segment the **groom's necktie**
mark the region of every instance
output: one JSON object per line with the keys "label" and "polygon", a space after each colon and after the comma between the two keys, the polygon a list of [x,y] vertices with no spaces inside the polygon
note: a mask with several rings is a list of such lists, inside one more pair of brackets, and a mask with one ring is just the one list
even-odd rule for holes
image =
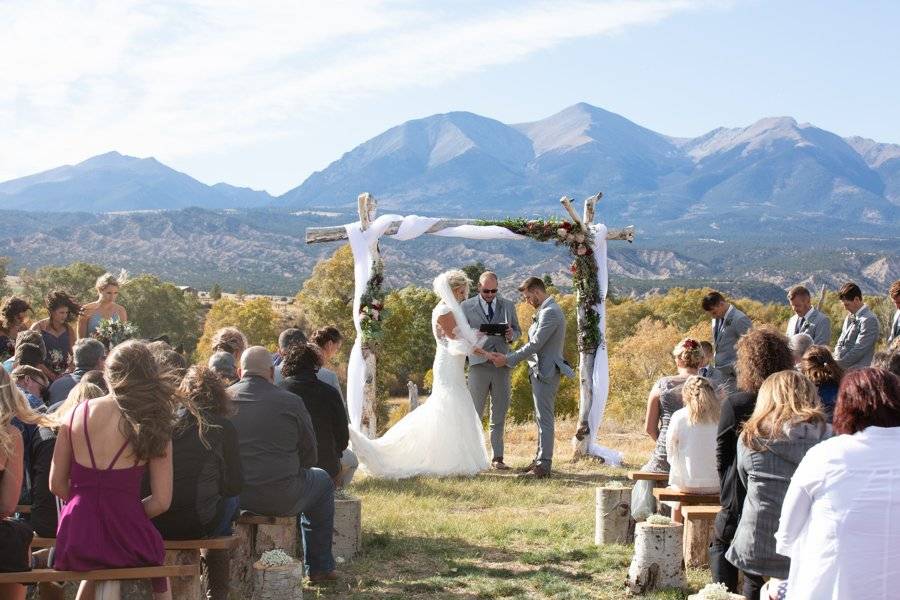
{"label": "groom's necktie", "polygon": [[488,320],[492,322],[494,317],[494,310],[492,305],[492,301],[487,303],[488,307],[488,312],[487,314]]}
{"label": "groom's necktie", "polygon": [[795,334],[799,334],[802,330],[803,326],[805,322],[805,317],[800,317],[797,321],[795,327]]}

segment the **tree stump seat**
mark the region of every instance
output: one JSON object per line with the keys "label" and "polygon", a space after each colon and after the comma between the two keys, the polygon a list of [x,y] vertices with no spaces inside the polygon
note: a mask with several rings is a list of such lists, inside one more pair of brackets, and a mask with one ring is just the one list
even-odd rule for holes
{"label": "tree stump seat", "polygon": [[718,505],[683,505],[680,510],[684,526],[683,539],[683,552],[686,565],[692,567],[708,567],[708,548],[714,534],[714,520],[722,508]]}
{"label": "tree stump seat", "polygon": [[333,554],[336,559],[341,558],[347,561],[351,560],[359,552],[361,545],[361,499],[352,497],[336,495],[335,500],[335,510],[332,549]]}
{"label": "tree stump seat", "polygon": [[255,574],[253,566],[260,558],[263,553],[269,550],[280,549],[293,558],[299,558],[297,520],[295,516],[269,516],[242,511],[235,524],[235,535],[239,541],[232,554],[231,575],[231,590],[238,598],[251,598],[253,594]]}

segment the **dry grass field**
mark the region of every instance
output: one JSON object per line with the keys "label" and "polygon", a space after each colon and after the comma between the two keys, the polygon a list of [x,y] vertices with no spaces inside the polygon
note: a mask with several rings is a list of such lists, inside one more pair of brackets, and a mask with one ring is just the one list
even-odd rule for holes
{"label": "dry grass field", "polygon": [[[558,422],[553,478],[525,483],[509,473],[487,472],[473,478],[415,478],[398,482],[361,477],[348,490],[363,500],[363,551],[354,561],[338,566],[342,577],[336,586],[306,589],[306,597],[321,598],[397,599],[420,598],[455,599],[499,598],[616,599],[625,598],[624,583],[632,551],[631,545],[598,547],[593,544],[594,487],[611,479],[625,480],[625,471],[641,465],[651,448],[650,440],[634,431],[608,426],[601,433],[602,443],[623,451],[627,460],[623,468],[613,468],[591,461],[571,462],[570,438],[576,429],[573,421]],[[535,447],[536,431],[533,424],[508,427],[506,461],[513,467],[529,463]],[[707,571],[689,571],[689,582],[695,590],[707,582]],[[653,599],[686,597],[681,591],[669,591],[647,596]]]}

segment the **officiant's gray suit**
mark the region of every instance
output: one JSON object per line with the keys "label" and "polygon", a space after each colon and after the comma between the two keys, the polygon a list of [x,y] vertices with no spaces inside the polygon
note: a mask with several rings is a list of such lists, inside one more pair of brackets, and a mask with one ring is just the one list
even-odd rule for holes
{"label": "officiant's gray suit", "polygon": [[[484,357],[472,354],[469,358],[468,385],[479,418],[483,415],[489,393],[491,397],[490,412],[490,436],[493,458],[501,460],[504,455],[504,446],[503,442],[505,421],[509,406],[511,394],[511,369],[507,367],[497,367]],[[476,330],[484,323],[507,324],[512,328],[512,341],[518,338],[521,334],[514,303],[498,296],[494,297],[491,307],[493,312],[486,311],[479,294],[460,303],[470,327]],[[509,344],[504,336],[488,336],[483,348],[487,351],[505,354],[509,353]]]}
{"label": "officiant's gray suit", "polygon": [[800,317],[796,314],[792,315],[788,323],[785,334],[789,337],[801,333],[805,333],[811,336],[815,345],[820,345],[829,346],[831,342],[831,327],[829,318],[823,313],[812,307],[804,317]]}
{"label": "officiant's gray suit", "polygon": [[565,317],[562,310],[552,297],[548,297],[539,308],[528,333],[528,342],[519,350],[506,355],[508,365],[512,367],[526,359],[528,363],[535,407],[535,415],[538,428],[538,447],[535,460],[537,464],[549,470],[552,462],[554,439],[554,423],[555,401],[560,382],[561,375],[572,377],[575,373],[563,357],[566,327]]}

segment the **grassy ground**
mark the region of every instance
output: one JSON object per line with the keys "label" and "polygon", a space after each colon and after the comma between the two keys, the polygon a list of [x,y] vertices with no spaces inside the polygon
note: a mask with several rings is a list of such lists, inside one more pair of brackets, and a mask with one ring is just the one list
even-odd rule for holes
{"label": "grassy ground", "polygon": [[[548,480],[524,482],[511,475],[491,471],[472,478],[418,478],[401,481],[386,481],[363,477],[354,482],[349,491],[363,500],[363,550],[353,562],[340,565],[341,581],[332,587],[307,588],[305,597],[377,599],[400,598],[495,598],[618,599],[626,596],[623,586],[632,554],[632,546],[593,546],[594,488],[605,480],[624,479],[625,470],[641,465],[652,447],[648,438],[611,428],[601,433],[601,441],[626,453],[626,467],[614,469],[589,460],[572,464],[570,440],[576,426],[572,421],[558,423],[553,477]],[[533,455],[536,435],[534,424],[507,428],[506,461],[512,466],[526,465]],[[708,580],[707,571],[688,571],[689,582],[695,590]],[[647,596],[654,599],[687,597],[674,590]]]}

